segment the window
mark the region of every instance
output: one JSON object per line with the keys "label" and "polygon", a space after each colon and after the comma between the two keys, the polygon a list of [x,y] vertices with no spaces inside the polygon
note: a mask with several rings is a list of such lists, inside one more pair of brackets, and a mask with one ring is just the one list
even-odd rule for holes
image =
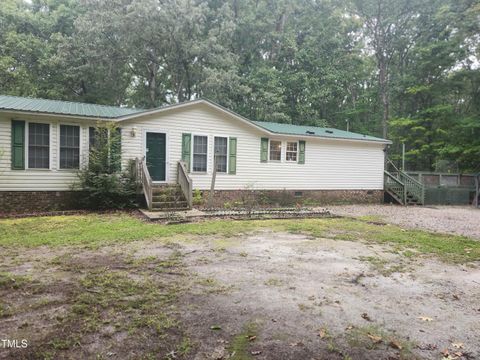
{"label": "window", "polygon": [[192,168],[194,172],[207,172],[207,158],[208,140],[207,136],[194,136],[193,147],[193,164]]}
{"label": "window", "polygon": [[49,124],[29,123],[28,128],[28,167],[34,169],[49,169],[49,161],[50,153],[49,142],[50,138],[49,129]]}
{"label": "window", "polygon": [[60,169],[79,169],[80,145],[80,126],[60,125]]}
{"label": "window", "polygon": [[275,141],[271,140],[270,143],[270,161],[281,161],[281,153],[282,145],[281,141]]}
{"label": "window", "polygon": [[296,162],[297,160],[298,145],[297,142],[287,142],[286,156],[286,160],[289,161]]}
{"label": "window", "polygon": [[108,137],[108,129],[106,128],[98,128],[90,127],[89,130],[89,146],[90,152],[98,147],[99,147],[107,141]]}
{"label": "window", "polygon": [[227,144],[228,142],[228,138],[224,137],[215,137],[214,148],[214,152],[217,162],[217,172],[226,173],[227,171],[227,153],[228,148]]}

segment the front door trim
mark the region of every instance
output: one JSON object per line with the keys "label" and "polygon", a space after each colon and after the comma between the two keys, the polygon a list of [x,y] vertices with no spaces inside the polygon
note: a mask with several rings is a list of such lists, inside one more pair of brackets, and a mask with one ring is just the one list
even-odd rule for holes
{"label": "front door trim", "polygon": [[147,133],[156,133],[165,134],[165,146],[166,152],[165,173],[165,180],[163,181],[151,181],[155,184],[164,184],[169,182],[169,167],[170,163],[169,140],[169,133],[167,130],[151,129],[150,129],[146,128],[148,129],[143,129],[142,135],[143,139],[143,155],[146,159],[147,150],[146,152],[147,146]]}

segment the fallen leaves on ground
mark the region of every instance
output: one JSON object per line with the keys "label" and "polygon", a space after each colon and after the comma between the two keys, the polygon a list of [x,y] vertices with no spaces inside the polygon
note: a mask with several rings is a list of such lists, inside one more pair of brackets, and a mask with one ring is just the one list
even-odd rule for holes
{"label": "fallen leaves on ground", "polygon": [[251,355],[254,356],[260,355],[262,352],[260,351],[251,351]]}
{"label": "fallen leaves on ground", "polygon": [[225,348],[220,346],[218,347],[216,347],[211,355],[211,358],[214,360],[221,360],[225,358],[227,354]]}
{"label": "fallen leaves on ground", "polygon": [[402,346],[401,346],[400,342],[394,339],[392,339],[389,343],[389,345],[390,347],[395,349],[402,350]]}
{"label": "fallen leaves on ground", "polygon": [[373,335],[369,333],[366,335],[371,339],[373,343],[377,344],[382,342],[382,338],[381,336]]}
{"label": "fallen leaves on ground", "polygon": [[372,320],[367,313],[363,313],[361,316],[362,318],[366,320],[371,322]]}
{"label": "fallen leaves on ground", "polygon": [[253,335],[251,336],[246,336],[246,338],[249,339],[247,340],[251,342],[256,340],[257,336]]}
{"label": "fallen leaves on ground", "polygon": [[464,343],[462,343],[458,342],[460,343],[454,343],[450,344],[453,345],[451,346],[457,349],[460,349],[464,347]]}
{"label": "fallen leaves on ground", "polygon": [[430,351],[435,350],[437,349],[437,345],[435,344],[428,343],[428,344],[417,345],[417,348],[421,350],[426,350]]}
{"label": "fallen leaves on ground", "polygon": [[326,329],[323,328],[319,330],[318,336],[322,339],[327,335],[327,333]]}
{"label": "fallen leaves on ground", "polygon": [[423,321],[428,322],[434,321],[432,320],[434,319],[426,316],[425,316],[420,316],[417,318]]}
{"label": "fallen leaves on ground", "polygon": [[291,347],[303,346],[304,345],[303,342],[299,341],[298,342],[292,343],[289,344],[290,348]]}

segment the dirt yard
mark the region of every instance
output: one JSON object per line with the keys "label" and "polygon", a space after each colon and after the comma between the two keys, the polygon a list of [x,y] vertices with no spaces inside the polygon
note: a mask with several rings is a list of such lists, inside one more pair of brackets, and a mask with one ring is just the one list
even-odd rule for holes
{"label": "dirt yard", "polygon": [[[74,358],[123,359],[410,359],[480,359],[480,261],[478,249],[464,248],[461,238],[437,238],[449,241],[459,241],[463,251],[476,257],[457,257],[453,260],[427,251],[371,238],[383,239],[377,231],[388,231],[389,236],[416,236],[420,241],[426,237],[424,233],[408,232],[396,227],[335,219],[292,222],[284,229],[281,222],[239,222],[244,230],[218,230],[214,236],[200,226],[184,232],[182,226],[169,228],[171,235],[136,241],[116,240],[104,244],[65,246],[7,247],[0,257],[0,338],[29,340],[26,349],[0,349],[0,359]],[[235,222],[217,222],[224,229]],[[48,226],[59,232],[59,221]]]}
{"label": "dirt yard", "polygon": [[338,215],[358,217],[361,216],[372,216],[384,220],[393,224],[397,224],[405,227],[423,229],[443,233],[448,233],[462,235],[480,239],[480,209],[476,209],[471,206],[412,206],[406,207],[394,205],[349,205],[347,206],[336,206],[328,207],[329,210]]}

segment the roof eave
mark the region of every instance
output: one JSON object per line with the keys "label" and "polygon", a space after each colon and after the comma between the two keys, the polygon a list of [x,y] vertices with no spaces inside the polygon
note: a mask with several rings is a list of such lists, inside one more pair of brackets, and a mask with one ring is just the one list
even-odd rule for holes
{"label": "roof eave", "polygon": [[260,131],[269,135],[292,137],[319,138],[330,140],[336,140],[360,142],[364,142],[386,144],[391,144],[392,142],[388,140],[378,139],[380,140],[366,139],[355,139],[339,137],[329,137],[316,135],[316,136],[296,134],[279,133],[271,131],[234,112],[208,99],[198,99],[182,103],[169,105],[164,107],[159,108],[120,117],[117,121],[124,121],[133,119],[137,117],[157,114],[168,110],[172,110],[203,103],[212,106],[218,110],[228,114],[255,128]]}
{"label": "roof eave", "polygon": [[66,118],[79,119],[83,119],[97,121],[101,120],[102,121],[117,121],[118,117],[97,117],[82,115],[55,113],[36,111],[17,110],[11,109],[7,109],[3,108],[5,109],[0,109],[0,113],[14,114],[23,115],[36,115],[56,117]]}
{"label": "roof eave", "polygon": [[255,124],[248,119],[218,104],[210,100],[204,99],[199,99],[190,101],[176,104],[174,104],[142,112],[120,117],[119,116],[118,121],[125,121],[134,119],[138,117],[145,116],[154,115],[162,112],[179,109],[184,107],[196,105],[201,104],[205,104],[212,107],[233,117],[237,119],[250,126],[254,127],[258,130],[267,134],[273,134],[268,130]]}
{"label": "roof eave", "polygon": [[392,141],[383,139],[376,140],[372,139],[362,139],[360,138],[358,139],[342,137],[335,136],[337,137],[332,137],[319,135],[297,134],[282,133],[278,132],[273,132],[266,129],[270,134],[277,136],[294,137],[308,138],[312,138],[330,140],[350,141],[355,142],[366,142],[380,144],[389,145],[387,144],[392,144]]}
{"label": "roof eave", "polygon": [[97,116],[97,117],[82,115],[65,114],[35,111],[25,111],[10,109],[0,109],[0,113],[9,113],[21,115],[36,115],[65,118],[91,120],[94,121],[108,121],[121,122],[134,119],[138,117],[147,116],[171,110],[179,109],[181,108],[198,104],[206,104],[215,108],[220,111],[225,113],[262,132],[269,135],[288,137],[315,138],[329,140],[336,140],[358,142],[364,142],[388,145],[393,143],[389,140],[381,139],[377,140],[369,139],[356,139],[340,137],[331,137],[318,135],[298,134],[294,134],[274,132],[256,124],[252,121],[208,99],[198,99],[190,101],[166,106],[159,108],[139,112],[131,114],[114,117]]}

